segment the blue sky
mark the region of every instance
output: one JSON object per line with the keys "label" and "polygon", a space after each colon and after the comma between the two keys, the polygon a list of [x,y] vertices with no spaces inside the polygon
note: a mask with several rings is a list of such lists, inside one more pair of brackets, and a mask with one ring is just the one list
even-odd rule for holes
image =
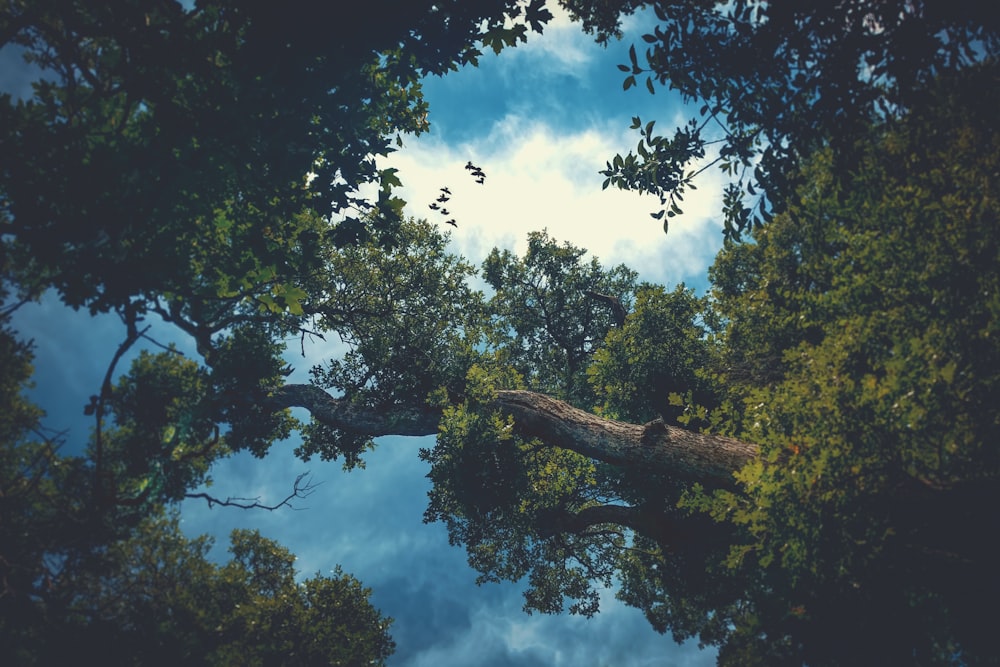
{"label": "blue sky", "polygon": [[[523,250],[528,232],[546,228],[553,237],[588,249],[608,266],[622,262],[639,271],[642,279],[673,286],[681,281],[704,291],[707,268],[721,244],[720,197],[715,174],[709,171],[666,237],[649,213],[657,208],[653,198],[601,188],[600,168],[617,152],[631,149],[640,137],[628,128],[632,116],[655,120],[667,131],[684,120],[678,100],[662,89],[653,97],[642,87],[623,92],[617,64],[627,62],[628,44],[641,36],[640,18],[626,22],[626,40],[603,49],[557,11],[556,21],[526,45],[482,58],[482,65],[425,82],[432,129],[384,162],[399,169],[409,215],[434,217],[426,206],[444,185],[454,192],[449,207],[459,225],[452,237],[453,248],[478,264],[494,246]],[[663,665],[692,666],[715,664],[715,654],[655,633],[638,611],[622,606],[609,590],[595,619],[524,614],[521,584],[476,586],[462,548],[449,546],[444,526],[421,523],[429,482],[416,450],[430,445],[426,438],[381,438],[365,469],[344,474],[337,463],[301,462],[290,455],[295,443],[278,444],[264,461],[238,455],[213,469],[215,495],[260,496],[263,501],[282,499],[296,475],[307,470],[320,485],[297,511],[251,512],[207,507],[202,501],[184,503],[182,526],[190,534],[210,533],[218,538],[216,554],[223,558],[228,532],[237,527],[255,528],[293,550],[302,574],[328,573],[338,564],[373,589],[374,604],[396,621],[391,630],[399,648],[389,664],[401,667],[452,665]],[[78,442],[90,431],[81,409],[98,385],[122,332],[119,321],[64,309],[55,298],[19,310],[15,325],[36,343],[36,386],[31,394],[48,410],[48,427],[65,430]],[[305,381],[303,370],[342,352],[333,343],[309,346],[303,361],[296,340],[287,353],[290,364],[301,370],[291,380]],[[24,73],[6,57],[0,61],[0,89],[18,89]],[[462,167],[470,159],[488,173],[485,184],[478,186]],[[161,326],[156,336],[190,350],[193,346],[176,332]]]}

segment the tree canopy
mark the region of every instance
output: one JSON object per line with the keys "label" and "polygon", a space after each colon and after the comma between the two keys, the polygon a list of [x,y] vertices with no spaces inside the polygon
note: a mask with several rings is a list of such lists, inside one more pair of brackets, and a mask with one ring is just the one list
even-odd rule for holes
{"label": "tree canopy", "polygon": [[[205,571],[206,582],[223,577],[204,560],[200,542],[186,543],[156,516],[204,482],[212,462],[242,448],[261,455],[296,424],[288,414],[262,404],[284,377],[281,336],[301,332],[309,319],[337,316],[323,298],[342,289],[331,263],[339,248],[365,240],[390,249],[397,243],[403,202],[392,194],[401,179],[375,162],[403,140],[428,128],[420,80],[475,63],[485,48],[498,52],[540,30],[551,15],[539,1],[368,3],[350,9],[305,2],[44,2],[11,0],[0,5],[0,48],[21,56],[37,75],[29,96],[0,95],[0,315],[3,367],[0,598],[6,650],[42,664],[61,627],[99,647],[123,615],[146,603],[137,577],[145,565],[101,563],[115,549],[143,550]],[[391,650],[384,623],[347,578],[310,580],[299,590],[285,569],[280,590],[233,592],[260,608],[241,621],[233,608],[197,609],[205,601],[166,596],[149,621],[175,613],[202,615],[190,653],[216,663],[231,659],[211,651],[238,640],[246,656],[260,650],[259,661],[381,663]],[[66,438],[43,427],[41,412],[20,395],[30,376],[30,349],[8,327],[12,312],[51,289],[69,307],[120,316],[124,336],[85,412],[95,420],[90,443],[67,443],[77,455],[60,454]],[[194,339],[200,358],[187,358],[176,349],[143,354],[121,378],[117,362],[134,345],[160,345],[147,337],[150,316],[174,325]],[[137,628],[116,661],[145,662],[157,642],[185,641],[186,628]],[[246,635],[244,625],[287,613],[316,627]],[[105,602],[122,606],[109,617],[90,608]],[[323,610],[330,605],[352,610],[349,620]],[[277,553],[277,546],[259,542],[246,548]],[[227,638],[218,636],[212,622],[233,630]]]}
{"label": "tree canopy", "polygon": [[[644,136],[638,154],[608,164],[609,183],[658,193],[671,218],[708,143],[707,122],[720,121],[720,160],[735,180],[725,202],[729,237],[712,270],[710,294],[643,283],[628,266],[605,267],[583,249],[536,231],[523,255],[497,250],[478,268],[448,250],[448,236],[426,221],[402,217],[396,172],[375,167],[396,136],[426,127],[418,79],[475,60],[479,48],[513,45],[549,17],[540,3],[492,2],[365,5],[351,26],[274,3],[132,3],[106,5],[9,2],[0,24],[0,44],[18,44],[41,70],[31,99],[2,99],[0,382],[0,622],[19,661],[44,664],[58,651],[123,649],[111,662],[192,661],[226,665],[236,651],[258,663],[383,662],[393,649],[386,625],[359,583],[341,572],[296,583],[290,553],[259,534],[236,532],[227,565],[206,560],[207,541],[181,537],[169,508],[206,480],[213,462],[242,449],[261,456],[296,429],[303,437],[295,454],[360,465],[377,435],[437,435],[423,451],[433,484],[425,519],[443,522],[483,581],[527,578],[527,609],[595,614],[603,585],[643,612],[656,630],[719,646],[721,664],[984,664],[993,659],[988,609],[1000,587],[994,564],[998,488],[998,183],[996,24],[974,3],[848,3],[795,11],[768,3],[656,2],[657,29],[646,39],[648,75],[705,104],[694,124],[666,140],[635,119]],[[95,419],[92,438],[80,454],[67,456],[20,391],[31,377],[31,351],[7,326],[18,305],[49,288],[70,306],[118,314],[126,332],[85,412]],[[282,351],[288,336],[340,336],[349,352],[312,370],[310,384],[290,384]],[[174,325],[195,340],[197,357],[169,347],[146,350],[120,375],[118,360],[145,337],[151,316]],[[565,3],[604,39],[641,3]],[[743,195],[757,184],[773,211],[751,230]],[[291,417],[292,406],[310,410],[308,425]],[[645,72],[633,50],[629,78]]]}
{"label": "tree canopy", "polygon": [[620,35],[621,17],[638,12],[648,13],[652,29],[641,37],[644,51],[631,47],[629,62],[621,65],[626,90],[643,81],[651,94],[661,85],[677,92],[698,111],[671,135],[655,134],[653,124],[634,118],[633,127],[642,134],[635,152],[617,157],[606,166],[606,184],[658,195],[662,208],[652,215],[665,221],[681,211],[684,196],[707,166],[717,164],[729,178],[723,205],[726,236],[736,237],[784,208],[786,197],[793,196],[800,165],[818,148],[833,145],[836,167],[850,170],[854,163],[853,149],[873,122],[902,115],[923,103],[928,85],[938,76],[995,57],[1000,44],[1000,24],[995,13],[976,0],[851,0],[818,5],[737,0],[619,1],[565,0],[564,4],[602,43]]}
{"label": "tree canopy", "polygon": [[[833,165],[832,147],[818,152],[803,166],[802,184],[787,210],[753,233],[752,242],[728,243],[712,270],[713,291],[708,299],[635,283],[609,295],[577,285],[575,304],[546,319],[544,304],[558,302],[564,286],[537,270],[559,259],[566,285],[575,285],[581,271],[598,268],[578,250],[535,234],[526,257],[495,252],[483,267],[496,292],[484,306],[500,336],[491,338],[470,323],[462,330],[474,343],[458,346],[472,363],[466,375],[431,393],[430,403],[395,412],[406,423],[382,420],[379,432],[438,433],[437,444],[424,451],[434,485],[426,519],[443,521],[485,581],[528,578],[527,608],[550,612],[564,608],[589,615],[597,609],[597,588],[621,579],[620,598],[644,610],[655,628],[720,646],[723,664],[975,663],[989,659],[989,627],[979,610],[998,589],[994,567],[998,462],[991,436],[996,430],[996,229],[994,100],[981,92],[995,80],[995,68],[985,67],[932,85],[926,105],[901,120],[874,125],[856,149],[863,158],[847,180]],[[271,397],[278,405],[308,406],[316,418],[347,432],[365,423],[356,410],[378,412],[379,405],[287,387]],[[594,320],[586,300],[608,312],[594,346],[582,349],[590,391],[566,392],[578,379],[567,374],[565,332],[584,332]],[[629,309],[623,321],[611,316],[616,306]]]}

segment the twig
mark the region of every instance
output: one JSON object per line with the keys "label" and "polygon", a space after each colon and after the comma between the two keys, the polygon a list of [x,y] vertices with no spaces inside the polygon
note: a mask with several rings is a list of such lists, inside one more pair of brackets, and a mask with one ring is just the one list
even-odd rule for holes
{"label": "twig", "polygon": [[292,493],[275,505],[265,505],[260,502],[260,498],[227,497],[224,501],[206,493],[186,493],[185,498],[198,498],[205,499],[210,508],[216,505],[224,507],[236,507],[242,509],[261,509],[273,511],[282,507],[287,507],[293,510],[305,509],[295,507],[289,502],[296,498],[305,498],[312,494],[319,483],[315,484],[307,481],[303,486],[302,481],[310,475],[308,471],[297,476],[294,484]]}
{"label": "twig", "polygon": [[147,334],[143,333],[140,337],[145,339],[164,350],[170,353],[176,354],[180,356],[185,356],[184,353],[172,345],[165,345],[156,340]]}

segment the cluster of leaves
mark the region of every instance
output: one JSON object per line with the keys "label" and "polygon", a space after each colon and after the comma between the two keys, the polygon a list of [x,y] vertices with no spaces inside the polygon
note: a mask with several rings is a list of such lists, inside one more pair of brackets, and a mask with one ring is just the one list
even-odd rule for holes
{"label": "cluster of leaves", "polygon": [[619,533],[565,533],[554,527],[561,517],[596,504],[595,467],[589,459],[569,451],[548,447],[537,441],[526,442],[514,433],[512,419],[499,413],[493,404],[496,388],[521,387],[522,379],[512,370],[497,365],[475,366],[469,371],[467,393],[463,401],[445,405],[436,446],[421,451],[421,457],[432,465],[428,476],[434,482],[424,520],[445,522],[451,543],[465,546],[471,566],[479,572],[479,583],[529,578],[525,609],[553,613],[561,612],[567,598],[572,612],[590,616],[598,611],[598,594],[591,584],[595,579],[610,586],[614,559],[623,539]]}
{"label": "cluster of leaves", "polygon": [[186,539],[163,505],[182,499],[186,490],[205,481],[210,461],[226,452],[204,403],[205,387],[212,379],[196,365],[174,353],[142,354],[116,388],[109,406],[114,426],[105,431],[100,457],[91,449],[88,456],[66,456],[59,453],[60,438],[39,427],[40,412],[24,400],[19,391],[30,375],[30,351],[5,330],[0,338],[1,367],[8,381],[0,405],[4,437],[0,444],[0,630],[5,638],[4,655],[18,665],[62,664],[84,654],[108,664],[383,664],[394,648],[387,631],[390,622],[368,603],[369,591],[337,569],[332,577],[317,576],[297,584],[291,554],[279,545],[248,531],[233,532],[230,562],[219,567],[208,560],[209,538]]}
{"label": "cluster of leaves", "polygon": [[713,326],[709,302],[681,284],[669,292],[661,286],[644,285],[636,292],[634,308],[622,326],[608,331],[603,346],[595,352],[587,373],[592,386],[600,401],[596,411],[611,418],[640,423],[659,418],[668,423],[673,423],[699,407],[701,415],[715,404],[713,383],[710,377],[711,351],[708,335]]}
{"label": "cluster of leaves", "polygon": [[[982,67],[935,83],[906,119],[876,124],[857,148],[857,167],[845,177],[830,148],[817,152],[801,171],[802,186],[785,211],[755,232],[750,243],[727,243],[714,268],[711,301],[646,285],[625,297],[633,310],[582,358],[601,410],[636,421],[654,417],[665,405],[683,422],[700,416],[712,428],[761,445],[761,456],[737,475],[737,488],[710,493],[697,488],[679,497],[675,481],[660,473],[601,464],[536,441],[522,442],[491,400],[496,388],[536,387],[567,398],[565,365],[545,363],[561,332],[585,330],[585,309],[563,308],[553,329],[539,308],[509,308],[494,320],[508,336],[499,338],[495,367],[474,369],[461,396],[449,396],[438,444],[423,454],[431,463],[434,486],[427,518],[446,522],[453,542],[464,544],[483,580],[528,577],[527,608],[552,612],[564,608],[592,614],[595,584],[620,579],[619,598],[642,609],[656,629],[718,645],[722,664],[847,664],[861,660],[947,664],[990,656],[990,629],[981,612],[994,592],[995,508],[1000,461],[993,443],[997,417],[999,220],[994,180],[999,152],[993,123],[995,67]],[[553,301],[564,287],[556,273],[541,282],[524,280],[537,270],[510,254],[496,253],[490,260],[500,305],[508,285],[527,290],[520,303]],[[564,255],[561,272],[571,284],[584,263],[574,249],[547,242],[536,249],[538,266]],[[671,530],[668,550],[656,530]]]}
{"label": "cluster of leaves", "polygon": [[[709,145],[718,144],[719,150],[710,164],[719,163],[729,178],[724,215],[726,237],[735,238],[784,207],[784,198],[794,195],[795,183],[789,180],[804,159],[824,144],[837,148],[838,166],[851,167],[850,149],[874,120],[900,115],[921,103],[920,96],[933,77],[992,57],[1000,46],[1000,26],[995,15],[978,2],[853,0],[822,5],[784,5],[770,2],[699,0],[675,2],[564,0],[562,4],[603,42],[620,35],[621,16],[652,9],[654,29],[641,37],[647,48],[641,56],[632,45],[623,86],[628,90],[644,74],[650,93],[657,83],[678,91],[684,100],[698,105],[698,114],[672,137],[651,136],[651,126],[645,126],[637,152],[608,163],[605,183],[658,195],[664,207],[654,218],[678,213],[678,202],[705,165],[698,165]],[[636,118],[632,128],[643,127]]]}
{"label": "cluster of leaves", "polygon": [[[683,346],[661,349],[656,358],[634,359],[635,381],[642,373],[664,379],[659,387],[641,387],[622,410],[636,412],[656,404],[656,391],[665,388],[689,395],[698,388],[694,365],[704,359],[708,344],[695,311],[703,302],[683,287],[670,295],[648,285],[636,292],[635,273],[622,266],[605,269],[582,249],[553,240],[545,233],[532,233],[523,258],[509,251],[494,251],[484,264],[484,276],[495,291],[487,306],[493,330],[477,364],[471,367],[460,394],[443,389],[434,395],[443,410],[436,446],[421,453],[430,464],[433,484],[425,520],[445,522],[452,543],[464,545],[481,582],[528,578],[525,609],[555,614],[568,606],[572,612],[590,615],[597,612],[600,586],[609,587],[635,549],[644,553],[661,554],[658,543],[638,537],[638,528],[655,531],[656,511],[675,512],[664,490],[667,480],[648,471],[635,471],[609,466],[538,440],[524,440],[515,432],[511,419],[497,411],[495,400],[497,389],[528,389],[548,393],[590,410],[600,398],[610,395],[625,401],[623,380],[611,381],[612,366],[630,352],[641,333],[662,326],[665,343],[687,341]],[[602,387],[591,387],[594,377],[608,380]],[[671,311],[678,310],[678,320],[670,320]],[[689,556],[688,563],[703,562]]]}
{"label": "cluster of leaves", "polygon": [[[426,400],[432,392],[443,389],[455,395],[462,394],[466,371],[478,356],[476,346],[481,340],[486,322],[483,296],[469,287],[468,281],[475,273],[475,268],[459,257],[447,251],[448,237],[429,222],[409,219],[400,226],[400,245],[387,249],[374,242],[333,250],[327,260],[333,279],[312,310],[320,330],[334,331],[348,348],[342,357],[310,369],[314,384],[343,395],[356,404],[391,413],[396,407],[430,410]],[[344,433],[314,420],[305,431],[305,441],[297,453],[305,458],[317,454],[327,460],[344,454],[347,468],[362,464],[358,454],[371,446],[368,436]]]}
{"label": "cluster of leaves", "polygon": [[293,557],[285,548],[253,531],[237,530],[231,535],[231,561],[220,566],[207,559],[211,541],[207,538],[187,539],[181,534],[176,517],[154,516],[143,522],[129,539],[112,544],[103,554],[100,572],[74,573],[71,582],[76,595],[45,628],[46,633],[31,637],[27,646],[17,646],[21,664],[54,664],[82,654],[101,659],[105,664],[185,664],[208,665],[262,664],[384,664],[395,647],[387,632],[391,619],[383,618],[368,602],[369,591],[337,568],[331,577],[317,576],[296,583]]}
{"label": "cluster of leaves", "polygon": [[527,387],[587,408],[593,405],[594,398],[586,378],[586,369],[593,354],[603,343],[608,331],[616,324],[615,309],[600,298],[612,296],[624,313],[631,307],[636,284],[636,273],[622,264],[606,271],[595,257],[585,262],[586,250],[567,243],[560,244],[543,231],[529,234],[527,251],[522,259],[508,250],[494,249],[483,264],[484,279],[496,291],[489,303],[489,311],[494,318],[492,344],[503,352],[508,363],[523,376]]}
{"label": "cluster of leaves", "polygon": [[[734,545],[727,562],[734,571],[769,570],[771,592],[792,601],[799,619],[791,630],[782,618],[761,613],[739,632],[795,641],[795,658],[816,664],[848,659],[864,646],[883,663],[919,659],[946,663],[959,653],[971,661],[990,653],[988,633],[976,610],[984,590],[997,590],[992,563],[996,523],[991,507],[996,502],[1000,463],[994,441],[998,419],[1000,348],[997,343],[1000,240],[995,178],[1000,152],[993,121],[995,68],[989,67],[934,86],[933,103],[913,111],[906,121],[878,127],[860,153],[864,157],[848,180],[837,177],[829,150],[818,153],[809,163],[797,201],[754,235],[754,243],[726,248],[713,269],[718,311],[729,321],[723,348],[733,361],[722,374],[737,409],[729,426],[739,436],[762,444],[761,459],[739,474],[746,496],[723,492],[712,500],[689,498],[690,503],[747,530],[747,540]],[[853,637],[838,646],[833,637]]]}
{"label": "cluster of leaves", "polygon": [[[304,304],[330,248],[373,238],[389,246],[398,240],[402,201],[391,193],[401,183],[394,169],[378,169],[374,160],[393,151],[393,137],[427,130],[427,110],[418,81],[478,61],[480,45],[523,41],[528,28],[539,31],[551,16],[538,1],[412,2],[387,14],[380,6],[358,7],[345,22],[339,8],[219,1],[157,4],[121,0],[98,7],[80,1],[57,7],[33,1],[9,2],[0,18],[0,44],[20,52],[39,74],[27,99],[0,98],[3,181],[0,185],[0,260],[5,278],[29,299],[54,288],[68,305],[138,317],[154,311],[196,338],[206,355],[213,335],[244,321],[260,327],[286,316],[286,329],[304,315]],[[373,202],[361,190],[369,183],[381,186]]]}

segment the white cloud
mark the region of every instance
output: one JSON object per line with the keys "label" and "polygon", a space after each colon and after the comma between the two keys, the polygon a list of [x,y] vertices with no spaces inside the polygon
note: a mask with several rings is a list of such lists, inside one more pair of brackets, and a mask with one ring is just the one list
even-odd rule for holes
{"label": "white cloud", "polygon": [[[721,244],[719,182],[709,170],[696,190],[685,198],[685,215],[672,219],[669,234],[664,235],[661,224],[648,215],[659,207],[656,199],[614,189],[602,190],[599,171],[613,154],[626,151],[635,144],[635,135],[626,129],[596,125],[576,133],[562,133],[542,122],[510,114],[495,122],[490,133],[477,142],[448,146],[429,136],[416,140],[391,158],[404,182],[403,196],[409,203],[408,214],[444,222],[444,218],[427,208],[445,185],[453,192],[446,208],[459,225],[452,235],[456,249],[477,263],[495,246],[523,252],[528,232],[547,229],[552,237],[588,249],[607,266],[624,263],[639,271],[643,279],[671,284],[704,280],[705,271]],[[470,160],[487,172],[485,183],[479,186],[463,167]]]}
{"label": "white cloud", "polygon": [[580,25],[571,21],[568,12],[554,2],[549,2],[546,7],[553,13],[553,19],[545,25],[542,35],[530,32],[526,43],[518,46],[510,57],[506,58],[507,62],[516,62],[524,58],[536,58],[551,71],[578,77],[584,76],[586,71],[585,66],[594,60],[593,39],[581,30]]}

